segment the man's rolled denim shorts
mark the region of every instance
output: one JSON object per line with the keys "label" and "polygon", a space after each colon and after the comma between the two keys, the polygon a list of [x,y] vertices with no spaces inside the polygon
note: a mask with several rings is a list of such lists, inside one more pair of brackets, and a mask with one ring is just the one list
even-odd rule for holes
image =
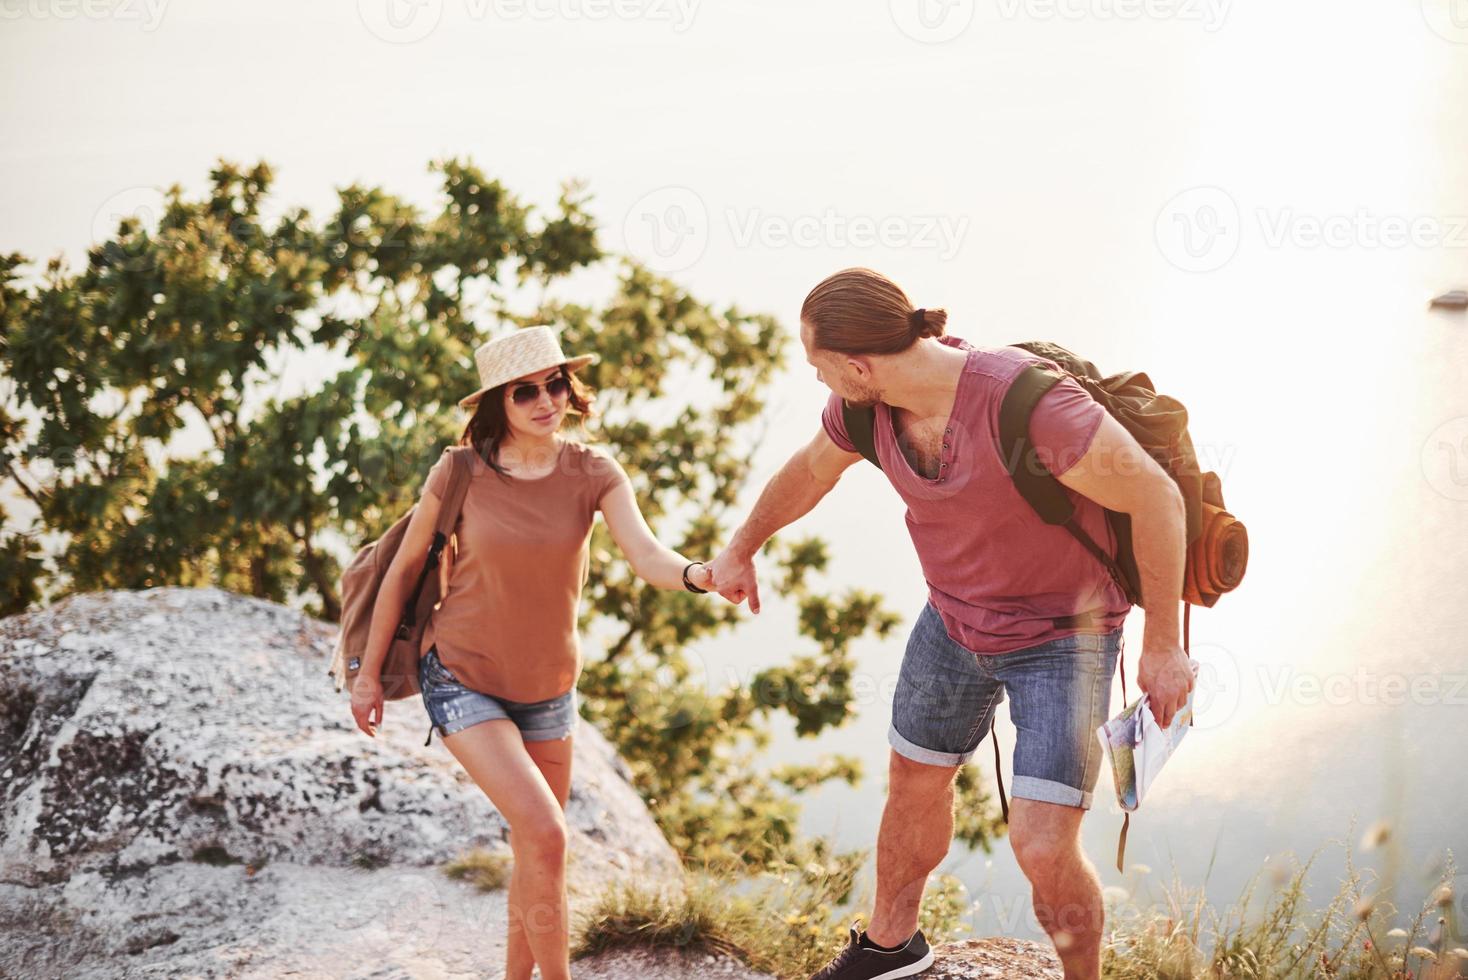
{"label": "man's rolled denim shorts", "polygon": [[908,641],[894,695],[889,741],[897,753],[916,762],[952,767],[969,761],[990,729],[998,705],[1008,693],[1011,719],[1016,729],[1011,796],[1089,809],[1104,756],[1097,729],[1108,718],[1111,682],[1123,646],[1121,626],[1107,634],[1078,633],[1003,654],[976,654],[951,639],[938,612],[929,601],[919,616]]}

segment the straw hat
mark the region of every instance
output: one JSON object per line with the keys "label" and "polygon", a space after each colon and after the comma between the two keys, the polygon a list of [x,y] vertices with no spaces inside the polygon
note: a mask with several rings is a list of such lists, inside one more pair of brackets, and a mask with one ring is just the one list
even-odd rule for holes
{"label": "straw hat", "polygon": [[475,405],[486,392],[515,379],[565,364],[570,371],[575,371],[599,359],[595,353],[568,358],[562,353],[557,336],[550,326],[525,327],[487,342],[476,349],[475,360],[481,385],[480,389],[457,402],[461,408],[469,408]]}

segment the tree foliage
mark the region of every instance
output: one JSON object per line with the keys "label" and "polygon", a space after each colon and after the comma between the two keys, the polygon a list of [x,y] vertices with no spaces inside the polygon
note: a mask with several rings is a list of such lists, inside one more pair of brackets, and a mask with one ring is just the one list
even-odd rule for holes
{"label": "tree foliage", "polygon": [[[704,304],[673,282],[601,251],[585,188],[572,181],[544,214],[465,159],[434,163],[440,193],[427,211],[376,187],[340,187],[332,214],[318,222],[304,208],[271,208],[272,168],[219,163],[202,198],[170,187],[156,222],[125,216],[75,273],[58,257],[30,278],[22,255],[0,255],[0,342],[5,372],[0,400],[0,448],[9,500],[22,495],[37,512],[29,522],[6,510],[0,552],[5,615],[78,591],[212,585],[296,606],[333,622],[340,613],[339,576],[355,547],[378,536],[411,505],[433,460],[463,429],[457,398],[478,387],[471,352],[490,335],[536,322],[556,325],[567,350],[597,350],[602,360],[584,370],[604,416],[587,433],[623,460],[649,522],[664,542],[690,555],[713,555],[731,528],[733,505],[744,488],[768,390],[783,364],[788,338],[773,317]],[[843,723],[852,713],[850,644],[865,634],[886,635],[898,622],[877,596],[857,590],[830,596],[807,584],[827,564],[824,544],[815,538],[770,545],[808,647],[742,685],[700,684],[685,654],[690,645],[736,627],[741,611],[719,599],[653,589],[638,580],[599,524],[581,627],[609,637],[601,650],[589,645],[581,687],[589,715],[615,740],[671,839],[690,858],[756,864],[797,840],[795,794],[828,780],[860,778],[851,759],[758,774],[754,761],[775,715],[787,714],[807,737]],[[595,305],[569,300],[564,285],[591,268],[614,273],[611,295]]]}

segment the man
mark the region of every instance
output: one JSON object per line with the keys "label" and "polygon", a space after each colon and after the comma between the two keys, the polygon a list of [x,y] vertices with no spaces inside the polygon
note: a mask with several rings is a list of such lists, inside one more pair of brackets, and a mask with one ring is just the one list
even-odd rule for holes
{"label": "man", "polygon": [[[843,425],[842,401],[875,408],[874,440],[881,469],[907,505],[907,523],[930,593],[910,636],[894,694],[888,796],[879,832],[875,907],[865,933],[852,929],[850,943],[815,980],[872,980],[919,974],[934,958],[916,923],[926,878],[948,853],[953,831],[953,778],[989,731],[998,702],[1008,696],[1016,729],[1009,836],[1015,856],[1031,885],[1035,915],[1055,944],[1069,980],[1099,978],[1102,911],[1099,878],[1078,844],[1081,819],[1090,804],[1104,754],[1094,730],[1106,719],[1128,602],[1097,559],[1062,527],[1044,524],[1013,486],[997,447],[997,412],[1007,385],[1025,364],[1044,360],[1011,347],[982,348],[944,334],[944,311],[915,309],[899,286],[872,270],[848,269],[826,278],[807,297],[801,310],[801,338],[808,361],[831,391],[818,433],[780,469],[710,571],[722,596],[760,611],[753,556],[770,536],[812,509],[861,456]],[[1039,400],[1028,431],[1039,457],[1076,500],[1081,527],[1115,554],[1103,507],[1129,513],[1147,614],[1137,680],[1165,727],[1194,684],[1178,635],[1185,541],[1184,503],[1175,483],[1104,408],[1067,376]]]}

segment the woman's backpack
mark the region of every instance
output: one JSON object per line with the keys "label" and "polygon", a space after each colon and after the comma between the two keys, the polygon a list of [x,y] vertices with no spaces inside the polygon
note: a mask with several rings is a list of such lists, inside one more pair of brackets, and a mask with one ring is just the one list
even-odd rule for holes
{"label": "woman's backpack", "polygon": [[[450,455],[452,468],[446,495],[438,515],[433,540],[412,591],[403,608],[381,670],[384,700],[400,700],[419,694],[418,671],[420,641],[427,622],[442,596],[440,577],[431,574],[438,566],[448,537],[456,525],[470,481],[472,447],[446,447],[444,453]],[[342,609],[339,638],[328,673],[337,691],[352,688],[366,653],[373,614],[382,582],[398,550],[417,506],[417,502],[377,540],[362,546],[343,574],[340,586]]]}

